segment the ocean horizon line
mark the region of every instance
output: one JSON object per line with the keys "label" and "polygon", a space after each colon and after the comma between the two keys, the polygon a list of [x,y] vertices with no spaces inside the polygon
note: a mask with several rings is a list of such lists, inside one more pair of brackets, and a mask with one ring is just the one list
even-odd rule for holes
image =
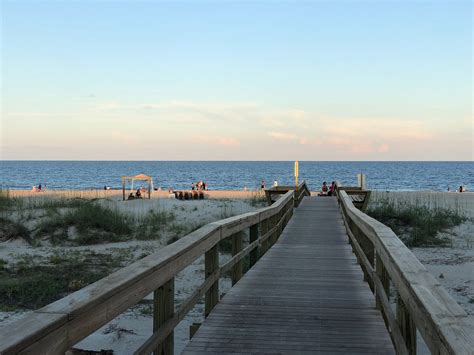
{"label": "ocean horizon line", "polygon": [[295,162],[293,161],[305,162],[331,163],[338,162],[360,162],[364,163],[369,162],[383,163],[398,162],[420,162],[443,163],[474,163],[474,160],[301,160],[297,159],[293,160],[236,160],[232,159],[228,160],[195,160],[191,159],[185,160],[186,159],[168,160],[121,160],[99,159],[0,159],[0,162],[51,162],[214,162],[212,163],[219,162]]}

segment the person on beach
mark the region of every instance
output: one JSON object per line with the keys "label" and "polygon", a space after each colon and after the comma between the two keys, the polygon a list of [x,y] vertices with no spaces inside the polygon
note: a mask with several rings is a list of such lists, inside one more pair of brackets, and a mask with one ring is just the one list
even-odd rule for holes
{"label": "person on beach", "polygon": [[194,190],[195,190],[195,186],[194,182],[192,182],[191,189]]}
{"label": "person on beach", "polygon": [[335,181],[332,181],[330,188],[329,186],[328,196],[334,196],[335,194]]}
{"label": "person on beach", "polygon": [[136,194],[135,195],[137,199],[140,199],[141,198],[141,194],[140,189],[139,187],[136,191]]}
{"label": "person on beach", "polygon": [[273,184],[273,187],[278,187],[278,182],[275,180]]}
{"label": "person on beach", "polygon": [[33,193],[34,192],[37,192],[37,188],[35,184],[32,188]]}
{"label": "person on beach", "polygon": [[127,201],[128,200],[134,200],[135,198],[135,197],[132,192],[129,194]]}
{"label": "person on beach", "polygon": [[263,180],[262,179],[260,188],[263,190],[265,189],[265,181]]}
{"label": "person on beach", "polygon": [[204,181],[202,184],[203,190],[207,190],[207,185]]}
{"label": "person on beach", "polygon": [[328,188],[327,183],[328,182],[324,181],[322,186],[321,191],[318,195],[319,196],[327,196],[328,194]]}

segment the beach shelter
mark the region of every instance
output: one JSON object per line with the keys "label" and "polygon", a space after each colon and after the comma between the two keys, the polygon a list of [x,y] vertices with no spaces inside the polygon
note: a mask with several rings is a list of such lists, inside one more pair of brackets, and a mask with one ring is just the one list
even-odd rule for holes
{"label": "beach shelter", "polygon": [[121,178],[122,182],[123,200],[126,200],[126,185],[129,180],[131,182],[131,186],[132,192],[134,189],[134,182],[137,181],[144,181],[148,183],[148,197],[150,200],[151,196],[151,192],[153,188],[153,182],[152,177],[146,175],[142,173],[134,176],[122,176]]}

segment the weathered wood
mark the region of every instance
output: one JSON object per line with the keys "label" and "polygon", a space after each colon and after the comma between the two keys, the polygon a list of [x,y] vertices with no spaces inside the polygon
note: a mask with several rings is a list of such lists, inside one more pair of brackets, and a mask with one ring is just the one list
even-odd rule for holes
{"label": "weathered wood", "polygon": [[134,352],[134,355],[148,355],[170,334],[171,334],[180,321],[182,321],[189,312],[203,296],[213,285],[219,278],[221,274],[219,269],[217,270],[205,280],[205,281],[180,307],[175,313],[173,317],[167,321],[155,332],[152,335],[141,347]]}
{"label": "weathered wood", "polygon": [[[218,246],[216,245],[205,253],[205,277],[209,278],[219,267]],[[206,292],[205,299],[205,317],[207,317],[211,311],[219,301],[219,280],[215,280],[210,289]]]}
{"label": "weathered wood", "polygon": [[253,251],[257,249],[259,244],[259,240],[255,240],[255,241],[251,243],[243,249],[238,253],[236,254],[224,264],[220,267],[221,273],[224,275],[234,267],[237,263],[241,262],[242,259]]}
{"label": "weathered wood", "polygon": [[265,219],[260,222],[261,238],[260,236],[261,242],[261,253],[260,257],[266,253],[269,247],[269,242],[267,236],[267,234],[270,228],[269,227],[269,219]]}
{"label": "weathered wood", "polygon": [[[251,244],[256,241],[258,240],[259,234],[259,226],[258,224],[254,224],[254,225],[250,227],[249,236],[249,243]],[[251,253],[250,254],[250,267],[252,267],[257,261],[259,256],[259,250],[257,245],[257,248],[253,249]]]}
{"label": "weathered wood", "polygon": [[371,192],[370,190],[366,192],[365,198],[363,202],[363,204],[361,208],[361,211],[365,213],[366,212],[370,201]]}
{"label": "weathered wood", "polygon": [[[154,293],[154,302],[153,325],[153,332],[157,332],[159,328],[174,316],[174,278],[173,278],[157,289]],[[174,336],[172,331],[164,340],[163,342],[158,345],[154,352],[154,355],[169,355],[174,353]]]}
{"label": "weathered wood", "polygon": [[[383,269],[383,265],[380,258],[377,259],[377,271],[374,271],[373,267],[359,243],[349,227],[348,221],[343,213],[342,217],[349,237],[352,241],[351,244],[356,254],[360,256],[358,259],[364,270],[364,275],[373,283],[376,296],[376,308],[381,310],[386,324],[392,338],[392,340],[398,354],[408,354],[407,348],[396,318],[392,310],[389,300],[389,294],[388,279],[386,273]],[[384,279],[379,278],[379,273],[383,275]]]}
{"label": "weathered wood", "polygon": [[402,335],[410,355],[416,355],[417,346],[416,343],[416,327],[408,311],[404,305],[403,300],[397,296],[397,321],[401,330]]}
{"label": "weathered wood", "polygon": [[349,220],[357,225],[363,234],[370,239],[388,274],[393,285],[403,301],[404,305],[424,340],[432,352],[455,354],[469,354],[474,347],[474,335],[469,329],[468,316],[465,312],[406,247],[395,234],[392,230],[354,207],[348,195],[340,188],[338,194],[341,203]]}
{"label": "weathered wood", "polygon": [[[242,230],[258,223],[262,217],[267,218],[273,216],[284,208],[285,204],[293,199],[293,192],[289,191],[271,206],[251,213],[231,218],[227,220],[209,224],[153,254],[136,262],[93,284],[47,306],[16,322],[7,329],[0,332],[0,353],[16,353],[28,348],[32,353],[42,353],[43,346],[52,354],[60,354],[71,348],[75,344],[108,322],[155,290],[215,245],[224,236],[231,235],[240,229]],[[21,333],[13,329],[17,328],[22,329]]]}
{"label": "weathered wood", "polygon": [[[390,280],[387,272],[380,257],[376,254],[376,271],[377,275],[381,282],[383,291],[389,300],[390,288]],[[380,289],[379,292],[376,292],[376,306],[379,310],[380,308],[380,299],[378,294],[381,293]]]}
{"label": "weathered wood", "polygon": [[[362,278],[362,273],[347,242],[347,238],[335,198],[313,198],[304,199],[278,240],[223,298],[206,319],[189,343],[184,353],[205,352],[225,353],[229,352],[252,353],[318,353],[322,352],[371,353],[394,353],[392,344],[379,311],[375,310],[373,296]],[[284,214],[280,220],[282,227],[285,219]],[[263,237],[269,233],[262,230]],[[279,231],[276,224],[272,229]]]}
{"label": "weathered wood", "polygon": [[[242,234],[243,233],[239,232],[238,233],[233,235],[232,238],[232,255],[234,256],[238,254],[242,249],[243,243],[243,239]],[[243,270],[243,265],[241,260],[239,260],[232,268],[232,276],[231,274],[232,286],[233,286],[239,281],[242,276]]]}
{"label": "weathered wood", "polygon": [[[375,251],[373,243],[361,232],[357,226],[354,226],[353,229],[354,235],[356,236],[357,240],[361,247],[365,256],[366,256],[369,262],[372,267],[374,266],[375,256]],[[372,291],[374,291],[374,287],[373,283],[371,279],[366,277],[368,275],[365,275],[365,279],[369,284],[370,287]]]}

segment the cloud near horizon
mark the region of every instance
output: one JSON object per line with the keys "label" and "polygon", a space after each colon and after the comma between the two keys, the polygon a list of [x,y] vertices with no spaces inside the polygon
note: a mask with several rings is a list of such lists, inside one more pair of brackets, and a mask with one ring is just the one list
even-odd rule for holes
{"label": "cloud near horizon", "polygon": [[[93,106],[84,106],[82,113],[74,111],[74,120],[60,123],[53,130],[35,126],[38,118],[45,119],[45,115],[9,112],[4,116],[2,134],[2,159],[82,159],[81,150],[88,159],[95,152],[97,159],[200,159],[205,155],[206,159],[259,160],[299,159],[304,160],[385,160],[450,159],[445,150],[460,145],[454,158],[468,160],[473,158],[469,150],[473,138],[467,133],[453,138],[449,131],[449,127],[430,125],[423,120],[385,118],[333,117],[298,108],[274,109],[253,103],[197,103],[182,101],[125,104],[111,100]],[[51,147],[42,151],[39,147],[51,141],[61,146],[72,146],[68,151],[51,153]],[[466,131],[472,130],[463,117],[455,126],[465,125]],[[127,153],[121,153],[120,146],[127,146]],[[20,115],[23,119],[21,124],[14,120]],[[57,120],[60,115],[56,112],[51,114]],[[73,117],[65,112],[63,117]],[[34,145],[35,150],[27,149]]]}

